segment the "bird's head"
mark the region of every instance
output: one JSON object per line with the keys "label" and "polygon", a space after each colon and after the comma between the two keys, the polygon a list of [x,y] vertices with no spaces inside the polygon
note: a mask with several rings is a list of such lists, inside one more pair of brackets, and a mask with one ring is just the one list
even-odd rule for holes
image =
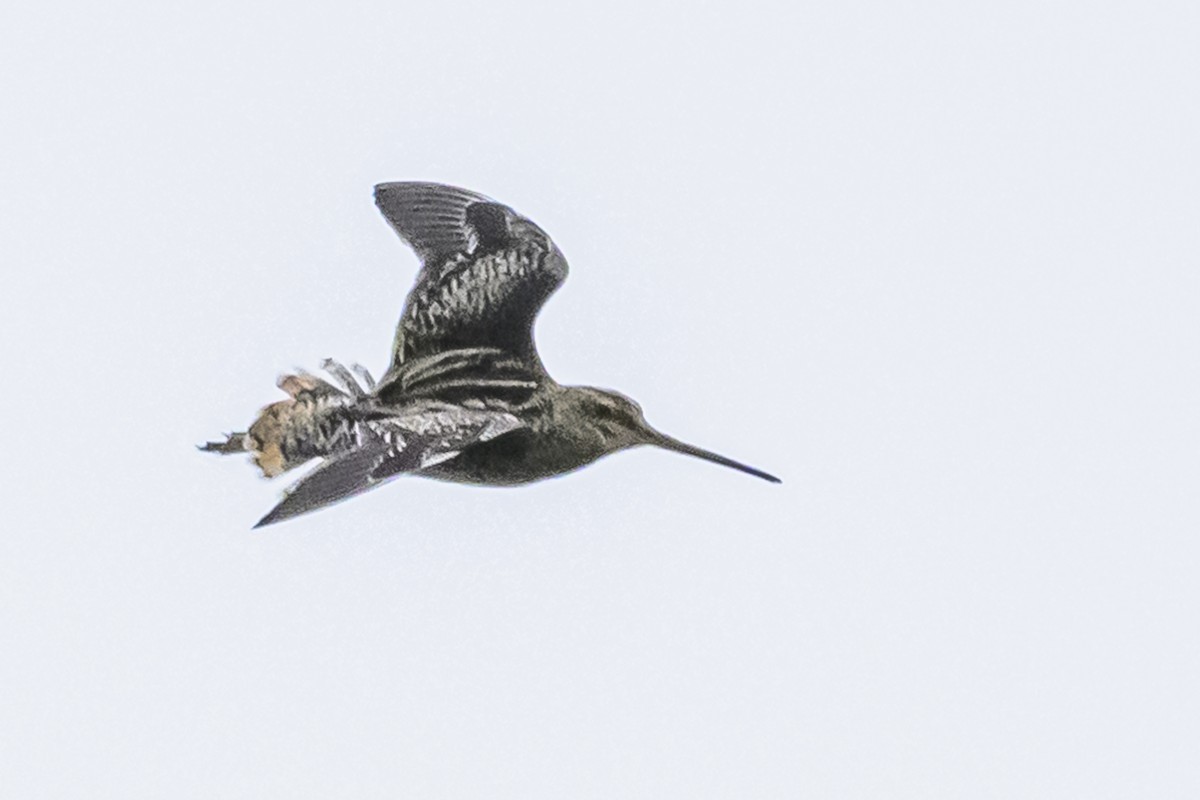
{"label": "bird's head", "polygon": [[633,400],[619,393],[590,387],[575,387],[574,391],[576,398],[575,409],[584,425],[596,433],[601,441],[605,453],[641,445],[649,445],[699,458],[744,472],[775,483],[781,482],[775,476],[704,449],[682,442],[655,429],[645,420],[641,407]]}

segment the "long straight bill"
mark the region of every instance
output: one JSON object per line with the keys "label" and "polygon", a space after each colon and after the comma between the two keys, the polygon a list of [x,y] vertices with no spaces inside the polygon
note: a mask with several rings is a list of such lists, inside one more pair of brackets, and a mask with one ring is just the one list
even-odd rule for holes
{"label": "long straight bill", "polygon": [[658,433],[655,440],[651,443],[662,448],[695,457],[744,472],[773,483],[781,483],[781,479],[763,471],[712,452],[680,441],[664,434]]}

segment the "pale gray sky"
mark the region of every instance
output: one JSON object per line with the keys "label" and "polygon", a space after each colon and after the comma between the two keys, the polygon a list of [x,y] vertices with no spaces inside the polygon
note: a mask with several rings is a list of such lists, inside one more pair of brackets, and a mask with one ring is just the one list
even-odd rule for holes
{"label": "pale gray sky", "polygon": [[[707,3],[537,4],[7,3],[0,15],[0,329],[4,366],[4,532],[0,536],[0,783],[9,798],[783,798],[1193,798],[1200,794],[1200,542],[1200,227],[1200,12],[1187,3]],[[513,491],[405,480],[328,511],[251,533],[280,490],[241,461],[197,454],[192,444],[251,421],[281,371],[332,356],[381,370],[416,262],[374,210],[371,185],[405,178],[455,182],[509,203],[552,233],[573,269],[536,329],[543,358],[559,381],[619,388],[663,430],[781,475],[782,487],[660,451],[625,452],[572,476]]]}

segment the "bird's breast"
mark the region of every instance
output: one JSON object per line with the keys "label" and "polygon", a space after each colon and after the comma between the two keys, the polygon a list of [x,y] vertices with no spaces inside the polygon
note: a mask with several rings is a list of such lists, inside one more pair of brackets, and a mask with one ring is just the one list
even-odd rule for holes
{"label": "bird's breast", "polygon": [[531,427],[514,431],[491,441],[470,446],[462,451],[457,457],[424,470],[422,474],[441,480],[471,484],[501,486],[519,485],[563,474],[581,468],[603,455],[603,451],[586,446],[582,447],[571,437],[559,435],[556,431]]}

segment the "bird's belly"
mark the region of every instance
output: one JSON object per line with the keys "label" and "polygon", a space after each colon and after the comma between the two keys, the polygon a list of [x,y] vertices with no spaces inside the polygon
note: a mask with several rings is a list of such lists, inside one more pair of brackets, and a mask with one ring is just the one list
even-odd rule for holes
{"label": "bird's belly", "polygon": [[498,486],[521,485],[575,470],[592,462],[602,454],[582,451],[545,434],[538,435],[526,430],[519,430],[491,441],[471,446],[456,457],[422,470],[421,475],[440,480],[462,483]]}

